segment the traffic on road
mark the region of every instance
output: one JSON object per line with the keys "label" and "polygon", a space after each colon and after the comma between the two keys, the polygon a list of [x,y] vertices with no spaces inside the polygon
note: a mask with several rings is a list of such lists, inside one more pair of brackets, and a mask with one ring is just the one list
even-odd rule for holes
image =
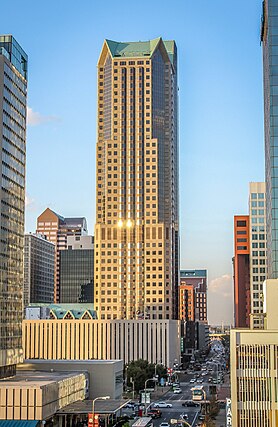
{"label": "traffic on road", "polygon": [[[203,404],[210,399],[211,386],[218,388],[224,380],[224,375],[226,367],[225,352],[222,345],[217,342],[211,344],[211,350],[205,362],[199,365],[192,363],[189,370],[179,373],[176,377],[175,383],[167,383],[171,388],[163,395],[163,399],[159,400],[153,400],[145,406],[141,407],[144,415],[150,417],[154,427],[181,427],[188,426],[192,427],[203,426],[203,422],[205,418],[206,405]],[[140,404],[133,402],[126,405],[126,415],[130,417],[136,417],[139,413]],[[176,381],[179,377],[180,381]]]}

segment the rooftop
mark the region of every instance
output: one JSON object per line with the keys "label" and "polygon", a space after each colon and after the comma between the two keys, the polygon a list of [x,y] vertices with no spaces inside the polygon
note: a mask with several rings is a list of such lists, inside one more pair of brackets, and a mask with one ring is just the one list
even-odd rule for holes
{"label": "rooftop", "polygon": [[[125,406],[129,400],[116,400],[109,399],[105,400],[97,400],[94,405],[96,413],[101,414],[110,414],[115,413]],[[71,404],[57,411],[57,414],[89,414],[92,410],[93,400],[85,400],[83,401],[78,401]]]}
{"label": "rooftop", "polygon": [[163,41],[161,37],[151,40],[147,41],[131,42],[118,42],[106,39],[107,44],[111,54],[113,57],[128,58],[151,57],[158,45],[160,41],[163,43],[166,50],[168,54],[170,60],[173,64],[173,60],[175,51],[175,43],[173,40],[169,41]]}
{"label": "rooftop", "polygon": [[76,375],[80,375],[82,372],[59,372],[39,371],[23,370],[16,371],[16,375],[13,377],[0,380],[0,388],[4,387],[7,388],[17,386],[24,388],[37,387],[41,387],[47,385],[51,383],[56,383],[57,381],[61,381],[67,378],[71,378]]}

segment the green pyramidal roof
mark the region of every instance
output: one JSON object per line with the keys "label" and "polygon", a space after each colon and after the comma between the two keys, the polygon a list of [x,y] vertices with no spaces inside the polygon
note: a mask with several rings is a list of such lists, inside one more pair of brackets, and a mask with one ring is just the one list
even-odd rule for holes
{"label": "green pyramidal roof", "polygon": [[114,57],[128,58],[137,57],[151,57],[155,50],[161,40],[164,44],[170,59],[172,63],[173,62],[175,43],[174,41],[162,41],[161,37],[148,41],[142,42],[118,42],[105,39],[111,54]]}

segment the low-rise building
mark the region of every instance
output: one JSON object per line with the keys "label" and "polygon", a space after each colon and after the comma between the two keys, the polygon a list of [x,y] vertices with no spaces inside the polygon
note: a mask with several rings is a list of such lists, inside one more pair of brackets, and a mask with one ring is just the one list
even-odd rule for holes
{"label": "low-rise building", "polygon": [[110,396],[111,399],[120,399],[123,392],[123,360],[25,360],[24,364],[18,366],[18,369],[21,369],[30,371],[51,371],[63,373],[64,372],[80,371],[81,372],[86,371],[89,379],[87,393],[89,400],[99,396]]}
{"label": "low-rise building", "polygon": [[166,366],[172,366],[176,360],[180,362],[180,321],[174,320],[108,320],[77,319],[67,318],[59,319],[23,320],[23,337],[24,359],[73,360],[80,360],[101,359],[106,360],[123,359],[124,363],[135,360],[144,359],[152,363],[161,363]]}
{"label": "low-rise building", "polygon": [[43,371],[27,371],[25,367],[24,370],[17,371],[16,376],[8,379],[0,380],[0,420],[28,420],[45,421],[54,416],[57,411],[65,406],[78,400],[84,400],[88,395],[88,376],[83,367],[83,372],[50,372],[50,368],[47,372]]}

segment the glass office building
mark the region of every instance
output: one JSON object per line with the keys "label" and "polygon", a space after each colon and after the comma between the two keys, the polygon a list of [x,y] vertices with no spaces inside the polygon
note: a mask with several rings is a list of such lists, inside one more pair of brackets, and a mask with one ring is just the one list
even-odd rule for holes
{"label": "glass office building", "polygon": [[1,170],[0,225],[0,378],[12,375],[15,371],[16,364],[22,360],[22,348],[21,337],[23,278],[24,221],[25,197],[25,156],[26,134],[26,107],[27,85],[27,55],[11,35],[0,36],[0,117]]}
{"label": "glass office building", "polygon": [[59,251],[59,272],[60,294],[60,303],[94,303],[94,240],[93,236],[68,236],[67,249]]}
{"label": "glass office building", "polygon": [[278,0],[265,0],[263,4],[262,27],[261,38],[263,45],[264,90],[265,143],[266,184],[266,200],[267,216],[266,220],[267,228],[267,244],[268,278],[278,278]]}

